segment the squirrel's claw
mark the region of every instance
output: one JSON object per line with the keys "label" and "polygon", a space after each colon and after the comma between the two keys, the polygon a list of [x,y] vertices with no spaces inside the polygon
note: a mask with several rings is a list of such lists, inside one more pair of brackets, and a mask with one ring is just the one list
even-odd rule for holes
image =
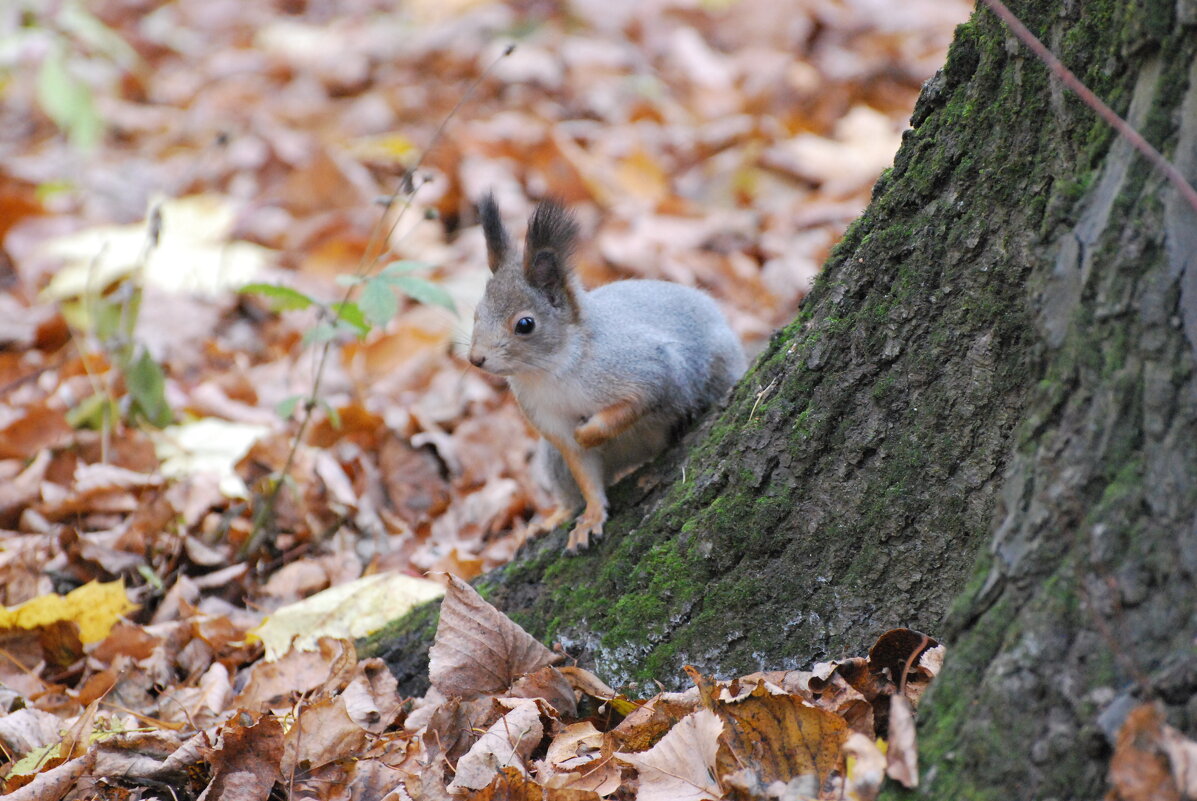
{"label": "squirrel's claw", "polygon": [[591,536],[597,541],[603,535],[603,525],[606,519],[606,511],[601,507],[594,508],[587,507],[569,534],[566,550],[570,555],[589,548]]}

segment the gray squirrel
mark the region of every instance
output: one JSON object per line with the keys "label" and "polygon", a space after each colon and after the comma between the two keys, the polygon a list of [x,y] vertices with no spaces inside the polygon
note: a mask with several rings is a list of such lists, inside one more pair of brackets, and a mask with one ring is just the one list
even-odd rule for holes
{"label": "gray squirrel", "polygon": [[515,252],[492,194],[478,204],[492,273],[475,314],[468,360],[477,367],[507,378],[523,414],[542,436],[538,453],[560,506],[558,522],[586,504],[568,538],[568,552],[588,548],[591,537],[599,538],[607,517],[605,488],[621,474],[659,454],[731,387],[747,368],[742,347],[712,298],[697,289],[657,280],[622,280],[586,292],[569,264],[579,230],[573,216],[556,201],[542,201],[530,218],[522,261]]}

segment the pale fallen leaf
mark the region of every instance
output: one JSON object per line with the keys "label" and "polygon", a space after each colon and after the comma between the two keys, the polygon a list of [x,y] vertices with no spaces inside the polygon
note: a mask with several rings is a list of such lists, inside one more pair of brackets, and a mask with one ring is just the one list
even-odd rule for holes
{"label": "pale fallen leaf", "polygon": [[1182,733],[1166,724],[1161,727],[1161,744],[1170,761],[1174,780],[1179,790],[1190,799],[1197,798],[1197,742],[1185,737]]}
{"label": "pale fallen leaf", "polygon": [[401,700],[397,690],[397,680],[382,660],[373,657],[358,664],[357,674],[342,693],[347,713],[352,720],[371,734],[380,734],[388,728],[400,712]]}
{"label": "pale fallen leaf", "polygon": [[62,720],[56,715],[34,708],[23,708],[0,717],[0,744],[6,753],[16,756],[23,756],[36,749],[58,742],[61,737],[59,731],[62,726]]}
{"label": "pale fallen leaf", "polygon": [[212,474],[219,476],[221,491],[230,497],[247,497],[248,490],[235,471],[235,465],[243,458],[255,441],[271,430],[266,426],[243,423],[235,423],[213,418],[205,418],[181,425],[168,427],[152,434],[157,455],[161,462],[160,471],[164,476],[181,479],[198,474]]}
{"label": "pale fallen leaf", "polygon": [[306,694],[338,680],[340,676],[353,668],[356,654],[350,641],[319,638],[311,649],[291,649],[275,660],[260,660],[250,668],[244,687],[234,701],[236,706],[256,713],[264,706],[275,710],[291,708],[296,696]]}
{"label": "pale fallen leaf", "polygon": [[158,202],[161,220],[156,246],[150,247],[150,226],[148,221],[132,225],[98,227],[61,237],[46,244],[45,253],[66,262],[43,292],[43,298],[50,300],[71,300],[98,293],[114,282],[133,275],[140,268],[145,281],[170,291],[209,294],[250,283],[272,260],[272,252],[252,243],[229,241],[234,221],[234,212],[229,199],[214,195],[199,195]]}
{"label": "pale fallen leaf", "polygon": [[1157,704],[1140,704],[1129,711],[1118,733],[1116,746],[1109,765],[1108,778],[1110,789],[1105,801],[1177,801],[1193,797],[1180,783],[1192,780],[1193,743],[1186,744],[1181,735],[1169,736],[1162,711]]}
{"label": "pale fallen leaf", "polygon": [[90,771],[95,757],[89,752],[78,758],[41,773],[29,784],[5,795],[5,800],[26,801],[44,801],[64,798],[80,778]]}
{"label": "pale fallen leaf", "polygon": [[319,637],[355,639],[369,634],[418,605],[441,596],[445,592],[437,582],[393,572],[370,575],[326,590],[296,603],[280,608],[249,633],[250,637],[259,639],[265,644],[267,661],[276,659],[290,649],[311,650]]}
{"label": "pale fallen leaf", "polygon": [[546,787],[556,789],[588,790],[604,797],[614,792],[621,784],[620,768],[616,761],[602,754],[604,736],[589,720],[568,725],[550,742],[545,759],[537,763],[536,777]]}
{"label": "pale fallen leaf", "polygon": [[713,712],[703,709],[682,719],[650,750],[637,754],[618,752],[616,758],[636,768],[640,778],[638,801],[712,801],[721,797],[722,793],[715,775],[716,755],[719,745],[719,736],[724,730],[724,724]]}
{"label": "pale fallen leaf", "polygon": [[448,576],[449,587],[442,604],[437,631],[430,653],[429,675],[431,683],[446,697],[471,697],[485,693],[500,692],[508,688],[518,677],[561,660],[561,655],[552,652],[487,602],[467,583],[453,576]]}
{"label": "pale fallen leaf", "polygon": [[914,717],[910,703],[903,695],[896,695],[891,698],[889,718],[889,737],[886,755],[887,761],[886,774],[908,788],[918,787],[917,750]]}
{"label": "pale fallen leaf", "polygon": [[858,732],[852,732],[845,742],[843,750],[847,760],[847,773],[845,779],[845,790],[847,797],[856,801],[873,801],[877,796],[886,775],[886,757],[873,739]]}

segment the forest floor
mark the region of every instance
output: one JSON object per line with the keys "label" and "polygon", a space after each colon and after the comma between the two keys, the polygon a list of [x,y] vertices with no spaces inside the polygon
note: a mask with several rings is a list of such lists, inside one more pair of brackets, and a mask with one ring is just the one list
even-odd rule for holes
{"label": "forest floor", "polygon": [[[488,273],[472,202],[491,190],[517,236],[536,200],[554,195],[576,210],[583,232],[576,268],[588,286],[628,277],[667,279],[707,289],[720,303],[751,354],[794,313],[833,244],[867,203],[872,183],[893,158],[920,86],[941,64],[953,30],[972,6],[961,0],[816,0],[476,2],[353,0],[98,0],[86,4],[19,1],[0,12],[0,544],[0,601],[9,608],[0,667],[1,708],[28,713],[0,718],[0,760],[11,790],[88,751],[86,735],[65,747],[61,732],[145,730],[176,741],[229,723],[231,712],[305,690],[294,674],[268,691],[264,657],[285,654],[293,632],[352,638],[397,612],[401,601],[441,591],[422,577],[432,570],[468,579],[507,561],[553,509],[527,470],[534,438],[501,382],[470,368],[459,353]],[[372,617],[331,604],[301,613],[282,631],[259,628],[268,617],[323,590],[361,579]],[[351,677],[353,656],[326,643],[320,653]],[[290,288],[240,294],[246,283]],[[369,281],[390,263],[390,281]]]}

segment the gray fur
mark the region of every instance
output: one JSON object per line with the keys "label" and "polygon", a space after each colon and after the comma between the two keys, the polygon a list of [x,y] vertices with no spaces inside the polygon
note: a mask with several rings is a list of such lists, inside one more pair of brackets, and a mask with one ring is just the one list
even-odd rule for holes
{"label": "gray fur", "polygon": [[[530,221],[523,269],[515,261],[492,198],[484,198],[480,209],[494,273],[477,308],[470,355],[476,366],[507,377],[522,410],[539,433],[576,449],[588,475],[608,486],[617,476],[657,455],[684,429],[724,395],[746,369],[746,360],[739,342],[714,301],[700,290],[662,281],[628,279],[585,292],[567,262],[577,236],[577,223],[558,203],[541,203]],[[583,449],[574,441],[575,428],[603,409],[630,398],[635,399],[642,414],[630,428],[595,448]],[[572,509],[582,503],[581,493],[559,450],[542,440],[537,462],[562,504]],[[536,326],[530,334],[515,334],[513,324],[524,316],[533,317]]]}
{"label": "gray fur", "polygon": [[[618,476],[657,455],[727,392],[747,368],[742,347],[713,300],[701,291],[673,283],[648,280],[626,280],[606,285],[584,294],[581,303],[588,323],[589,343],[585,373],[599,409],[630,389],[649,398],[649,411],[632,428],[596,449],[602,454],[605,484],[611,484]],[[572,508],[581,505],[582,497],[559,451],[542,439],[539,458],[561,503]]]}

